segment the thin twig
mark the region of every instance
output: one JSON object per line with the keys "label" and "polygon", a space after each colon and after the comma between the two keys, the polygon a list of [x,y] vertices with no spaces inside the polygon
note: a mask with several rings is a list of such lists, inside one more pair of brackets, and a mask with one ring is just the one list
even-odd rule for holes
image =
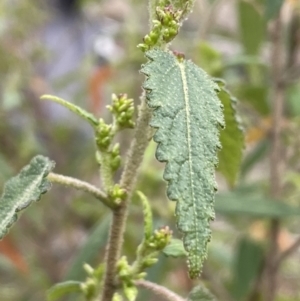
{"label": "thin twig", "polygon": [[113,204],[110,203],[106,194],[96,187],[84,181],[82,181],[78,179],[67,176],[61,175],[54,173],[50,173],[47,178],[51,182],[55,183],[74,188],[78,190],[84,191],[90,194],[99,200],[105,205],[110,208],[113,208]]}
{"label": "thin twig", "polygon": [[143,280],[138,280],[140,281],[135,281],[135,283],[137,286],[142,287],[151,291],[156,295],[161,297],[169,301],[185,301],[185,299],[166,288],[162,286],[152,282]]}
{"label": "thin twig", "polygon": [[[283,115],[283,108],[285,93],[285,86],[282,80],[283,69],[284,67],[283,60],[284,52],[283,54],[282,29],[282,22],[280,12],[278,16],[274,21],[274,27],[271,36],[271,43],[272,47],[271,52],[271,69],[273,86],[271,96],[273,99],[272,125],[271,142],[272,145],[270,157],[270,194],[274,199],[278,199],[280,196],[282,188],[281,174],[282,160],[281,132]],[[266,301],[274,301],[278,285],[277,284],[278,269],[276,263],[279,251],[278,244],[278,239],[280,228],[280,219],[271,219],[270,236],[270,243],[266,266],[266,292],[265,290],[266,297]]]}
{"label": "thin twig", "polygon": [[141,99],[141,104],[134,137],[131,144],[120,183],[121,187],[127,190],[127,198],[117,208],[113,210],[113,218],[110,230],[110,234],[107,248],[105,261],[107,266],[104,279],[104,284],[101,299],[103,301],[111,301],[113,295],[117,288],[116,281],[116,264],[119,259],[120,255],[127,216],[127,209],[136,181],[138,169],[143,159],[144,153],[149,141],[149,133],[150,131],[149,124],[151,116],[151,112],[146,103],[144,95]]}
{"label": "thin twig", "polygon": [[281,254],[278,258],[277,262],[277,266],[281,266],[279,265],[286,259],[300,247],[300,237],[298,237],[294,242],[288,249],[281,253]]}

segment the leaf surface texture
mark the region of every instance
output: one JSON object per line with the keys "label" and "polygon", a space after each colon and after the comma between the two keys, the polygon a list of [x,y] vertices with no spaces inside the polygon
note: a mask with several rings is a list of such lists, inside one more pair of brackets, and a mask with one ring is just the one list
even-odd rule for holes
{"label": "leaf surface texture", "polygon": [[54,162],[43,156],[40,155],[33,158],[30,163],[21,170],[20,174],[12,178],[5,184],[3,193],[0,199],[0,239],[4,237],[8,230],[17,219],[17,213],[27,207],[33,202],[39,200],[42,194],[46,192],[50,189],[51,184],[46,178],[49,173],[54,167]]}
{"label": "leaf surface texture", "polygon": [[164,172],[164,179],[168,181],[167,195],[169,199],[177,201],[175,214],[178,228],[183,234],[183,242],[188,255],[188,262],[190,277],[194,278],[198,276],[207,252],[207,244],[211,237],[210,222],[214,217],[214,194],[216,187],[214,176],[215,165],[217,164],[217,150],[220,146],[219,137],[219,127],[224,123],[221,104],[216,94],[218,87],[204,71],[191,62],[169,52],[156,49],[146,52],[149,61],[141,70],[147,77],[144,86],[149,107],[154,109],[150,125],[157,129],[153,140],[158,143],[156,156],[159,161],[167,163]]}

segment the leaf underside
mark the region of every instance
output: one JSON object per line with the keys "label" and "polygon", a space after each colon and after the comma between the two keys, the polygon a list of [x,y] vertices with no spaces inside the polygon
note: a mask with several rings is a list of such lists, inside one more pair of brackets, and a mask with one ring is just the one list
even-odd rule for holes
{"label": "leaf underside", "polygon": [[224,111],[225,123],[226,127],[220,134],[220,140],[222,147],[218,154],[219,163],[218,165],[218,169],[224,176],[228,183],[230,187],[233,187],[236,181],[239,172],[242,159],[242,153],[244,146],[244,134],[238,119],[237,119],[235,107],[236,105],[236,100],[229,92],[225,87],[224,82],[220,80],[216,80],[219,86],[220,90],[218,96],[220,100],[223,105]]}
{"label": "leaf underside", "polygon": [[149,60],[141,70],[147,77],[144,86],[149,107],[154,109],[150,125],[157,129],[153,140],[158,143],[156,154],[158,161],[167,163],[164,172],[164,178],[168,183],[167,195],[169,199],[177,201],[175,214],[178,228],[182,233],[184,246],[188,254],[188,263],[190,278],[198,277],[207,252],[207,244],[211,238],[210,221],[214,219],[214,196],[216,188],[214,173],[217,162],[217,150],[220,146],[219,137],[219,129],[224,123],[221,104],[215,92],[219,88],[205,72],[190,61],[181,59],[169,52],[155,49],[145,53]]}
{"label": "leaf underside", "polygon": [[46,178],[49,173],[54,167],[54,162],[43,156],[39,155],[32,159],[29,165],[25,166],[18,175],[8,180],[4,187],[3,193],[0,199],[0,240],[4,237],[8,230],[17,219],[17,213],[27,207],[33,202],[39,200],[42,194],[47,192],[50,188],[51,184]]}

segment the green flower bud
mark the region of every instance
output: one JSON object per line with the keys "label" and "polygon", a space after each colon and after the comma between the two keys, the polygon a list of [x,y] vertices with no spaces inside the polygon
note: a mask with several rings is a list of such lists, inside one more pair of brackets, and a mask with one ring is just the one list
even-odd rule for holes
{"label": "green flower bud", "polygon": [[143,260],[142,264],[144,268],[146,268],[150,267],[155,264],[158,260],[157,258],[147,258]]}

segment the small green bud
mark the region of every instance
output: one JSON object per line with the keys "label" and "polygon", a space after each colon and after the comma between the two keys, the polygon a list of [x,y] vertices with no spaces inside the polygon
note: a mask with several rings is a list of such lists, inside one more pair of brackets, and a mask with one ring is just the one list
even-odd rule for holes
{"label": "small green bud", "polygon": [[137,48],[141,49],[141,51],[145,52],[149,50],[149,46],[143,43],[144,44],[139,44],[138,43]]}
{"label": "small green bud", "polygon": [[114,293],[112,300],[113,301],[122,301],[123,300],[122,296],[118,293]]}
{"label": "small green bud", "polygon": [[121,163],[121,157],[119,156],[114,157],[110,162],[110,165],[113,171],[115,171],[120,167]]}
{"label": "small green bud", "polygon": [[83,267],[85,271],[89,276],[93,276],[94,272],[94,270],[89,264],[85,263],[83,266]]}
{"label": "small green bud", "polygon": [[120,154],[120,144],[118,143],[116,143],[113,147],[111,151],[111,154],[114,156],[116,156]]}
{"label": "small green bud", "polygon": [[120,204],[120,202],[126,199],[127,195],[127,191],[124,189],[119,186],[121,185],[115,184],[108,192],[108,194],[111,200],[116,204]]}
{"label": "small green bud", "polygon": [[143,39],[144,43],[148,45],[151,45],[152,41],[150,36],[148,35],[146,35]]}
{"label": "small green bud", "polygon": [[144,279],[147,275],[147,273],[146,272],[142,272],[138,274],[135,276],[135,279],[139,280],[140,279]]}
{"label": "small green bud", "polygon": [[142,264],[144,268],[147,268],[152,266],[159,260],[156,258],[148,258],[144,259]]}

